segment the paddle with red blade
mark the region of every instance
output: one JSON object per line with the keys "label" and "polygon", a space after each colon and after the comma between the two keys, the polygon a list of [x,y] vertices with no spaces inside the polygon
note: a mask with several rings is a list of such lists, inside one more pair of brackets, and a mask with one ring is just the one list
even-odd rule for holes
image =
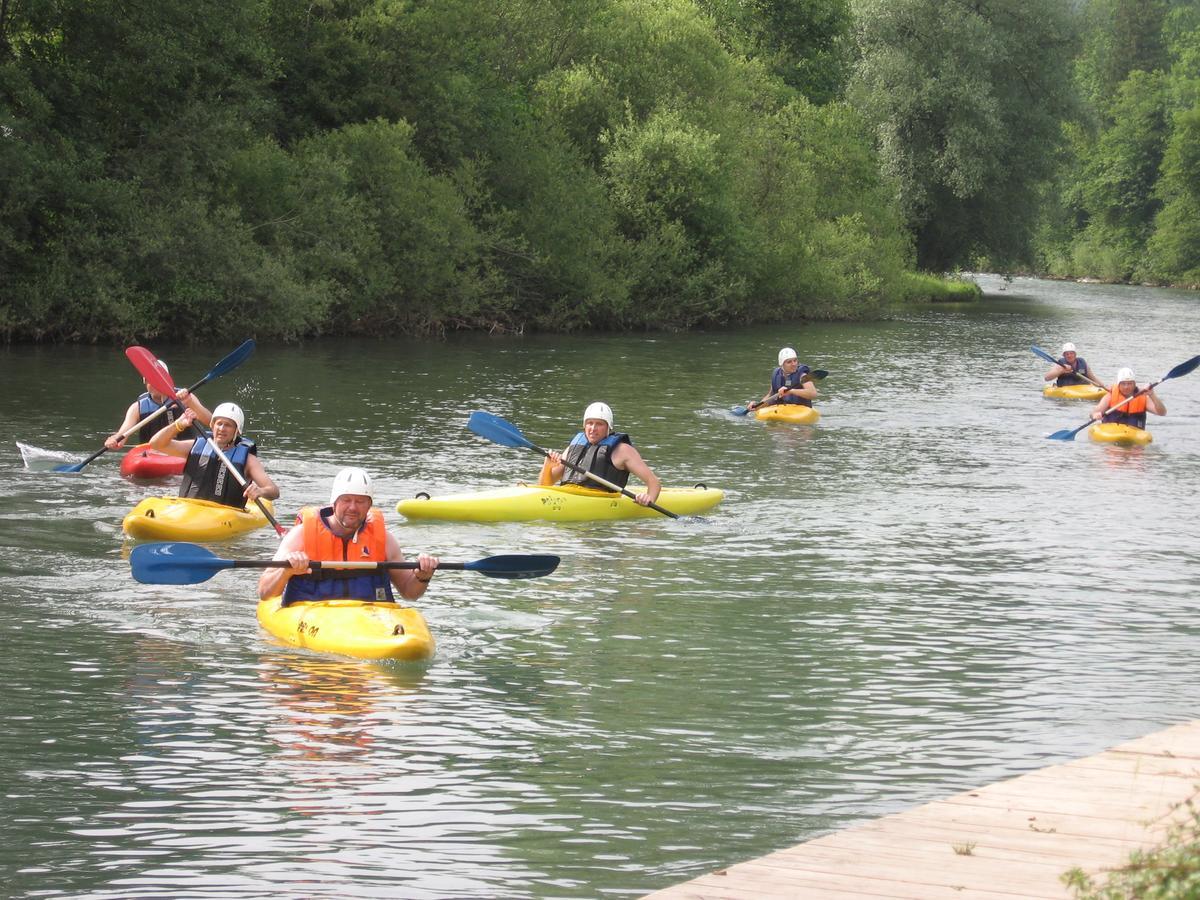
{"label": "paddle with red blade", "polygon": [[[155,356],[145,348],[136,346],[126,349],[126,356],[147,382],[155,391],[169,397],[176,396],[176,390],[170,378],[160,367]],[[230,473],[241,486],[246,487],[247,481],[233,465],[217,445],[215,438],[198,420],[192,424],[208,441],[214,451]],[[284,535],[286,531],[259,498],[255,498],[255,503],[280,536]]]}
{"label": "paddle with red blade", "polygon": [[[140,583],[180,585],[201,583],[210,579],[219,571],[236,568],[289,568],[288,560],[234,560],[221,558],[205,548],[185,542],[162,542],[140,545],[134,548],[129,559],[133,578]],[[552,555],[500,555],[468,562],[439,562],[437,569],[470,571],[496,578],[519,579],[535,578],[551,574],[558,566],[560,557]],[[355,569],[360,570],[419,569],[419,563],[414,561],[336,561],[310,561],[311,571]]]}
{"label": "paddle with red blade", "polygon": [[[234,369],[253,353],[256,345],[252,338],[246,341],[236,349],[221,360],[202,378],[186,390],[193,393],[210,381]],[[77,473],[108,450],[108,446],[102,446],[99,450],[79,463],[54,467],[53,472]],[[132,426],[121,434],[122,439],[128,438],[142,427],[163,414],[166,410],[168,404],[164,403],[160,408]]]}

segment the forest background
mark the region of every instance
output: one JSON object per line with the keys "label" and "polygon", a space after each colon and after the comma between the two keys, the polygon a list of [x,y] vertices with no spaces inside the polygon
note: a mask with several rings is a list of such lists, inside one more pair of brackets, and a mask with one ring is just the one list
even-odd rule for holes
{"label": "forest background", "polygon": [[250,325],[257,338],[489,329],[675,328],[789,319],[876,318],[897,300],[935,296],[944,282],[924,274],[967,268],[1200,285],[1200,0],[306,0],[0,0],[0,336],[7,340],[241,339]]}

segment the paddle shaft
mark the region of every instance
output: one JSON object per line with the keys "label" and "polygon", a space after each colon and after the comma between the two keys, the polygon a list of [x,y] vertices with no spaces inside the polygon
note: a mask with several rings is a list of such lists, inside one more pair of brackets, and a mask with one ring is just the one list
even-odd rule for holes
{"label": "paddle shaft", "polygon": [[[370,570],[402,569],[415,570],[421,566],[417,561],[327,561],[309,560],[310,571],[316,572],[326,569],[343,570],[347,569]],[[255,569],[288,568],[291,564],[286,560],[229,560],[229,568],[251,568]],[[441,570],[468,570],[469,564],[461,562],[440,562],[435,568]]]}
{"label": "paddle shaft", "polygon": [[[175,392],[174,387],[158,367],[152,354],[147,351],[142,354],[134,354],[127,350],[127,355],[151,386],[166,396],[174,396]],[[247,481],[231,462],[218,445],[211,432],[198,422],[194,420],[193,425],[206,440],[230,473],[244,489],[247,485]],[[279,535],[283,536],[286,532],[260,498],[254,498],[255,503]]]}
{"label": "paddle shaft", "polygon": [[[611,490],[619,493],[636,501],[636,495],[627,489],[618,486],[602,477],[569,462],[560,456],[560,462],[563,466],[572,470]],[[656,511],[673,519],[679,519],[678,515],[666,509],[652,501],[645,504]],[[547,458],[552,458],[549,451],[536,445],[531,442],[527,442],[528,447],[538,452]]]}

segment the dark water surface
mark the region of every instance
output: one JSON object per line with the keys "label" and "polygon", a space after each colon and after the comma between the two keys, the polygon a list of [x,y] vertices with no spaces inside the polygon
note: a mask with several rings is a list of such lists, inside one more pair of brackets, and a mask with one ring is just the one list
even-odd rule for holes
{"label": "dark water surface", "polygon": [[[282,492],[281,516],[325,497],[340,465],[365,465],[401,544],[460,560],[498,553],[559,553],[565,561],[552,577],[522,583],[445,573],[420,604],[440,644],[428,668],[400,668],[323,657],[276,646],[254,622],[253,575],[228,571],[199,586],[154,588],[131,581],[119,520],[143,495],[173,488],[122,481],[111,453],[72,477],[25,467],[14,441],[83,456],[115,426],[140,384],[118,348],[0,348],[7,450],[0,450],[0,581],[4,587],[0,663],[0,882],[10,897],[585,897],[634,895],[860,821],[1108,746],[1199,714],[1200,622],[1197,613],[1200,374],[1168,382],[1159,392],[1171,415],[1150,421],[1156,442],[1136,451],[1042,437],[1086,421],[1088,405],[1043,400],[1034,343],[1052,350],[1071,339],[1105,379],[1127,364],[1145,381],[1200,352],[1200,318],[1194,293],[1021,281],[973,306],[915,309],[890,322],[645,336],[487,338],[268,346],[201,394],[210,403],[236,399]],[[604,398],[667,484],[722,486],[727,501],[705,520],[563,525],[405,524],[393,504],[416,492],[499,486],[537,475],[538,456],[489,444],[464,428],[472,408],[504,415],[542,446],[564,445],[588,401]],[[825,370],[818,427],[774,426],[728,416],[728,407],[762,394],[780,345]],[[231,348],[155,346],[181,381],[195,380]],[[227,557],[268,558],[276,539],[268,530],[213,549]]]}

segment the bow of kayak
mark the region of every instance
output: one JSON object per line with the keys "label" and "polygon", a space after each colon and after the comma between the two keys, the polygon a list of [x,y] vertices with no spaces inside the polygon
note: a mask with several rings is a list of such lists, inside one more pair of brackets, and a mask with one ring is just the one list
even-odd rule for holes
{"label": "bow of kayak", "polygon": [[1043,397],[1057,399],[1082,400],[1097,401],[1104,397],[1107,392],[1098,386],[1089,384],[1077,384],[1064,386],[1046,385],[1043,389]]}
{"label": "bow of kayak", "polygon": [[435,642],[419,610],[392,602],[379,602],[349,599],[297,602],[284,606],[279,596],[259,601],[257,608],[257,620],[270,634],[289,645],[326,653],[371,660],[421,661],[433,657]]}
{"label": "bow of kayak", "polygon": [[1143,446],[1152,442],[1153,438],[1149,431],[1128,425],[1116,423],[1100,423],[1093,426],[1090,431],[1091,440],[1104,443],[1111,443],[1126,446]]}
{"label": "bow of kayak", "polygon": [[814,408],[798,404],[775,404],[755,409],[754,414],[757,419],[765,421],[787,422],[797,424],[815,424],[820,418],[820,413]]}
{"label": "bow of kayak", "polygon": [[[453,521],[498,522],[545,520],[561,522],[607,520],[654,517],[662,518],[661,514],[620,494],[572,485],[539,486],[522,483],[511,487],[433,497],[425,495],[400,501],[396,507],[398,512],[410,519]],[[699,486],[695,488],[663,488],[656,503],[679,516],[700,514],[717,505],[723,498],[723,491]]]}
{"label": "bow of kayak", "polygon": [[[140,540],[199,542],[224,540],[268,525],[268,520],[256,504],[252,504],[246,509],[239,509],[210,501],[175,497],[150,497],[142,500],[123,519],[122,528],[129,537]],[[264,504],[273,512],[271,501],[263,500]]]}
{"label": "bow of kayak", "polygon": [[141,479],[156,479],[182,474],[186,462],[185,458],[172,456],[152,448],[147,444],[141,444],[130,449],[122,459],[120,470],[122,476]]}

